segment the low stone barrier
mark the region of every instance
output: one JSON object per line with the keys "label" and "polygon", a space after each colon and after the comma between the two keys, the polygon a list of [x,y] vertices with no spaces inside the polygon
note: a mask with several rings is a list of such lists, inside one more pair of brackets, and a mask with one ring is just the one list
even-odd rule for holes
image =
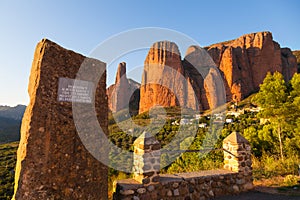
{"label": "low stone barrier", "polygon": [[[114,200],[127,200],[131,199],[138,200],[150,199],[179,200],[197,199],[204,200],[220,196],[235,194],[253,189],[251,161],[251,149],[248,141],[238,133],[234,132],[223,140],[224,158],[224,169],[174,174],[163,174],[159,175],[157,171],[155,174],[155,181],[149,181],[147,177],[141,178],[141,176],[146,176],[149,172],[145,173],[141,172],[140,176],[135,176],[139,179],[132,179],[118,180],[114,186]],[[158,143],[152,137],[148,141],[144,134],[143,138],[147,144],[147,149],[151,148],[151,141],[156,144]],[[139,139],[139,148],[144,147],[141,144],[141,139]],[[134,164],[137,165],[141,166],[140,162]],[[141,180],[147,180],[146,182]]]}

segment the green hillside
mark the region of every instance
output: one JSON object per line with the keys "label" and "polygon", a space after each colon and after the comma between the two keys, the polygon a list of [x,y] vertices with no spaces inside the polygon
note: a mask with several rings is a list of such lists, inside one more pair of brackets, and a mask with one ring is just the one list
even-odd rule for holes
{"label": "green hillside", "polygon": [[14,182],[14,172],[16,161],[16,153],[18,145],[18,144],[19,143],[15,142],[14,143],[4,144],[0,145],[0,199],[3,200],[10,200],[13,194]]}
{"label": "green hillside", "polygon": [[[240,132],[250,143],[252,151],[252,159],[253,177],[255,181],[265,179],[271,180],[275,177],[295,177],[298,173],[298,166],[300,162],[300,89],[300,74],[295,74],[290,83],[285,82],[283,76],[280,73],[268,74],[261,87],[260,91],[256,94],[251,95],[239,103],[233,110],[230,103],[227,104],[229,111],[224,124],[217,120],[211,121],[220,117],[219,113],[211,114],[205,113],[198,119],[191,110],[182,110],[177,107],[172,107],[144,113],[131,117],[125,110],[118,113],[109,115],[109,138],[113,144],[126,151],[133,152],[133,143],[138,135],[144,131],[150,131],[155,134],[156,139],[161,143],[162,148],[174,141],[174,150],[190,150],[187,152],[182,152],[171,164],[168,155],[162,156],[161,160],[162,164],[168,164],[161,171],[161,173],[174,173],[195,171],[211,169],[222,168],[223,164],[222,140],[234,131]],[[16,159],[16,155],[17,143],[6,144],[0,145],[0,171],[1,178],[0,199],[10,199],[13,189],[14,166]],[[109,156],[111,164],[116,166],[120,165],[132,168],[132,156],[127,154],[119,159],[113,157],[120,154],[119,150],[115,152],[111,151]],[[126,174],[111,168],[109,171],[109,191],[111,195],[113,182],[118,179],[122,179],[131,176],[131,174]],[[282,185],[294,187],[298,183],[296,177],[293,182],[283,182]],[[253,103],[261,108],[259,112],[252,107]],[[202,153],[206,146],[211,150],[206,154]],[[13,125],[13,122],[7,121],[1,121],[7,125]],[[196,132],[194,137],[185,137],[192,132]],[[194,129],[185,123],[196,125]],[[149,126],[151,119],[154,126]],[[180,124],[179,119],[181,118],[184,123]],[[219,126],[217,127],[209,126],[213,124]],[[173,152],[172,148],[166,150]],[[266,119],[263,123],[260,119]],[[207,124],[204,126],[198,126],[201,124]],[[174,140],[175,136],[178,140]]]}

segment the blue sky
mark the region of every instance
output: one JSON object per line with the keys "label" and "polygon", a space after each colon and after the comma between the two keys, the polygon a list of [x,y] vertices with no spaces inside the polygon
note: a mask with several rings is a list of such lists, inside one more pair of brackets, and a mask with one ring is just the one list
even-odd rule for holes
{"label": "blue sky", "polygon": [[[159,27],[171,29],[181,32],[193,38],[202,46],[236,38],[247,33],[269,30],[273,33],[274,40],[280,43],[282,47],[289,47],[294,50],[300,49],[300,28],[299,24],[300,14],[300,1],[294,0],[278,1],[274,0],[266,1],[255,0],[251,1],[173,1],[166,0],[162,1],[76,1],[67,0],[37,1],[29,0],[21,1],[2,0],[0,4],[0,25],[1,29],[0,46],[0,87],[0,105],[29,104],[27,89],[29,76],[35,45],[43,38],[48,38],[64,47],[86,55],[90,53],[97,45],[113,35],[135,28],[150,27]],[[140,52],[138,59],[133,62],[128,61],[128,72],[131,65],[143,64],[144,53]],[[114,80],[115,72],[115,67],[112,67],[108,75],[108,85]]]}

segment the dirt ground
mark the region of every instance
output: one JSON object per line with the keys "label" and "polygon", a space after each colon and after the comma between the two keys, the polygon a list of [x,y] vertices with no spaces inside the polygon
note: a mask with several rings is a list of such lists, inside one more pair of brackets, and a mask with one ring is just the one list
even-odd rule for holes
{"label": "dirt ground", "polygon": [[256,191],[250,191],[252,192],[243,193],[239,195],[235,196],[226,196],[214,199],[217,200],[300,200],[300,196],[289,196],[277,194],[264,193]]}
{"label": "dirt ground", "polygon": [[300,200],[300,189],[291,188],[283,190],[278,189],[280,188],[272,187],[268,187],[258,186],[252,191],[248,192],[239,194],[240,195],[232,196],[226,196],[217,198],[214,200]]}

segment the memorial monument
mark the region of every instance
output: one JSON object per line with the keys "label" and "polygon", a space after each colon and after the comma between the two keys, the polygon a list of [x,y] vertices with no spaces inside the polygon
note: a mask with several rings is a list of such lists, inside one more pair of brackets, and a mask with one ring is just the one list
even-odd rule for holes
{"label": "memorial monument", "polygon": [[[81,111],[94,109],[95,113],[88,112],[82,112],[83,122],[91,133],[88,139],[95,137],[92,133],[96,133],[97,126],[89,121],[96,112],[96,118],[104,133],[107,134],[107,109],[106,84],[106,64],[95,59],[85,57],[77,53],[63,48],[47,39],[43,39],[36,47],[34,58],[31,71],[28,90],[30,98],[30,103],[25,112],[22,123],[21,132],[21,139],[18,150],[15,180],[15,193],[13,199],[19,200],[24,199],[28,200],[43,199],[62,199],[66,200],[83,199],[87,200],[92,199],[107,199],[107,167],[96,159],[86,148],[76,129],[77,125],[74,121],[74,105],[81,107]],[[89,70],[89,75],[82,76],[78,75],[79,70],[82,66],[85,70]],[[105,153],[99,151],[99,157],[108,157]],[[103,76],[98,77],[99,73]]]}

